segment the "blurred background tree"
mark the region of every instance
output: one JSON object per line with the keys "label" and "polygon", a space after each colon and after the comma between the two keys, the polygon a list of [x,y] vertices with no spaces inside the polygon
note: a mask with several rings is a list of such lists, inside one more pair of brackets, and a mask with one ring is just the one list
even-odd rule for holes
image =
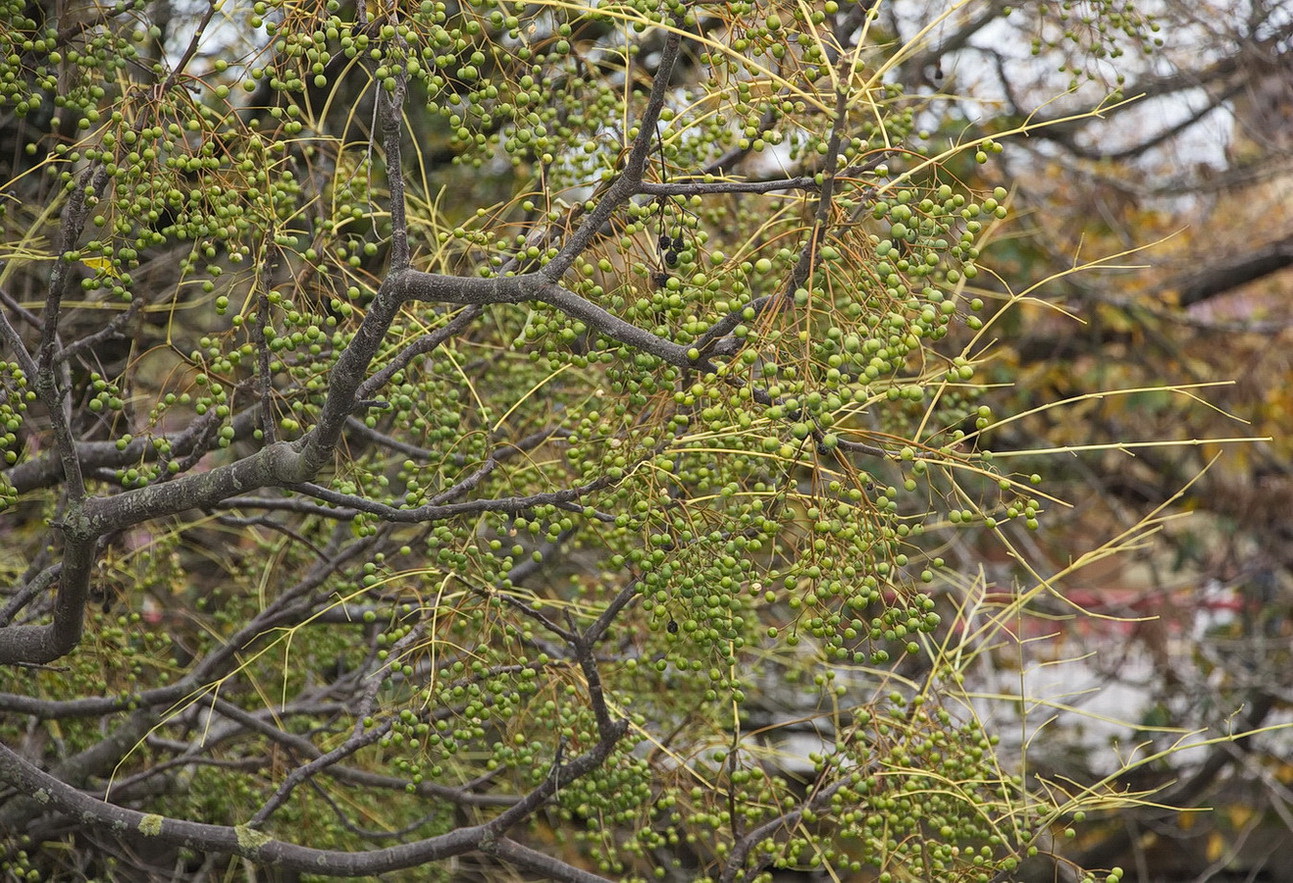
{"label": "blurred background tree", "polygon": [[[1261,727],[1288,721],[1290,703],[1291,491],[1287,297],[1292,283],[1293,17],[1286,3],[1166,3],[1154,11],[1163,45],[1153,53],[1067,61],[1067,72],[1097,72],[1096,80],[1135,100],[1093,119],[1065,120],[1069,112],[1091,104],[1093,84],[1074,79],[1074,91],[1043,106],[1038,99],[1054,80],[1045,34],[1105,27],[1083,4],[1062,4],[1049,23],[1022,5],[1005,18],[971,18],[944,38],[957,51],[939,56],[960,113],[945,117],[948,131],[994,131],[1023,119],[1057,122],[1010,141],[1003,156],[1022,223],[986,252],[999,275],[980,295],[998,303],[1025,280],[1065,271],[1075,257],[1155,243],[1120,271],[1068,275],[1046,287],[1043,304],[1014,312],[996,377],[1009,385],[996,407],[1000,413],[1037,412],[984,437],[992,448],[1091,447],[1088,455],[1052,463],[1050,488],[1074,507],[1049,511],[1042,532],[1016,536],[1021,548],[1063,564],[1093,538],[1116,535],[1151,505],[1175,496],[1153,541],[1074,576],[1064,595],[1089,612],[1137,621],[1077,628],[1035,624],[1034,634],[1056,634],[1033,661],[1095,654],[1092,661],[1035,682],[1039,691],[1069,689],[1069,701],[1090,711],[1148,725],[1143,731],[1067,717],[1031,741],[1030,764],[1089,783],[1112,771],[1091,749],[1109,739],[1130,755],[1175,743],[1181,733],[1218,726]],[[1207,817],[1160,809],[1120,810],[1082,836],[1081,861],[1124,864],[1140,879],[1288,879],[1290,744],[1274,736],[1185,753],[1121,780],[1131,787],[1161,787],[1165,804],[1220,808]],[[1147,438],[1198,439],[1237,428],[1262,440],[1225,451],[1208,445],[1132,450],[1118,443]],[[1210,410],[1156,392],[1120,397],[1082,398],[1099,389],[1151,387],[1165,379],[1203,384]],[[1029,570],[1001,557],[990,575],[1006,586]],[[962,569],[983,559],[981,545],[962,546]],[[1080,398],[1072,408],[1047,408],[1047,404]],[[1042,615],[1071,613],[1060,604]],[[1038,723],[1055,712],[1037,709]]]}

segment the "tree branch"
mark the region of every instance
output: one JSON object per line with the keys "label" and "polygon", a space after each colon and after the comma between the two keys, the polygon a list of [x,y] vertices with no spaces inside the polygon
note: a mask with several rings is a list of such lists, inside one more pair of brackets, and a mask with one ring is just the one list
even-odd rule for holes
{"label": "tree branch", "polygon": [[1188,307],[1227,293],[1241,286],[1281,271],[1293,264],[1293,235],[1245,253],[1207,261],[1201,270],[1187,272],[1164,282],[1164,287],[1177,289],[1181,306]]}
{"label": "tree branch", "polygon": [[572,866],[553,857],[529,848],[508,838],[504,837],[482,844],[481,851],[549,879],[571,883],[610,883],[610,879],[602,877]]}
{"label": "tree branch", "polygon": [[341,493],[313,484],[299,484],[294,489],[321,500],[378,516],[391,523],[420,523],[486,512],[498,512],[518,514],[542,505],[558,505],[575,501],[586,495],[612,485],[614,481],[607,476],[601,476],[582,485],[564,490],[521,496],[473,500],[457,503],[429,504],[409,509],[402,509],[360,497]]}

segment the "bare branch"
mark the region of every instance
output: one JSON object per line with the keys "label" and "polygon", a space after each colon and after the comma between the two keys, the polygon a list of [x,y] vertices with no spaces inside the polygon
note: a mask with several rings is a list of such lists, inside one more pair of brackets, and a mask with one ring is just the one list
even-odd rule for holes
{"label": "bare branch", "polygon": [[601,877],[568,864],[553,857],[529,848],[506,837],[483,843],[480,850],[531,872],[539,874],[546,878],[567,883],[609,883],[609,878]]}
{"label": "bare branch", "polygon": [[646,106],[637,123],[637,133],[622,171],[601,196],[596,206],[587,215],[556,256],[542,268],[544,279],[555,284],[572,265],[576,257],[585,251],[615,211],[628,200],[640,192],[647,160],[656,137],[656,128],[678,56],[682,38],[682,19],[675,16],[672,29],[667,33]]}
{"label": "bare branch", "polygon": [[1293,264],[1293,235],[1242,253],[1220,258],[1211,258],[1201,269],[1189,271],[1165,282],[1165,287],[1179,291],[1179,304],[1188,307],[1225,294],[1244,285],[1279,272]]}
{"label": "bare branch", "polygon": [[520,514],[537,506],[569,503],[614,484],[611,478],[603,476],[576,487],[564,490],[503,498],[472,500],[458,503],[428,504],[408,509],[403,509],[348,494],[339,493],[317,485],[307,483],[294,486],[296,490],[329,503],[376,515],[391,523],[421,523],[486,512]]}

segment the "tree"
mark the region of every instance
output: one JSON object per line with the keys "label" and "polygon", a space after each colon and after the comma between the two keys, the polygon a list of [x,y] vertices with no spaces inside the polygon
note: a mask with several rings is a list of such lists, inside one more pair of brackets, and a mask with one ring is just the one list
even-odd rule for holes
{"label": "tree", "polygon": [[[1031,541],[1036,556],[1064,562],[1081,536],[1113,535],[1142,516],[1146,505],[1166,500],[1157,537],[1065,583],[1065,597],[1097,613],[1140,620],[1064,630],[1065,656],[1094,658],[1101,688],[1073,702],[1098,701],[1109,692],[1140,698],[1140,707],[1104,708],[1124,723],[1102,728],[1130,754],[1176,745],[1184,733],[1216,732],[1221,721],[1264,732],[1249,739],[1202,747],[1123,774],[1061,715],[1028,755],[1030,770],[1090,784],[1114,779],[1129,788],[1157,788],[1156,804],[1092,815],[1076,859],[1091,865],[1119,862],[1146,878],[1199,879],[1224,872],[1251,877],[1285,874],[1280,855],[1290,831],[1282,787],[1292,746],[1278,724],[1288,720],[1290,688],[1287,648],[1293,599],[1287,519],[1293,470],[1287,434],[1288,322],[1281,317],[1289,288],[1290,39],[1293,31],[1286,4],[1163,4],[1154,12],[1167,44],[1149,56],[1120,56],[1115,81],[1130,100],[1098,118],[1064,119],[1093,98],[1090,83],[1033,114],[1047,74],[1032,57],[1031,36],[1045,30],[1026,13],[948,34],[957,51],[942,60],[965,113],[990,129],[1024,118],[1054,122],[1008,144],[1003,158],[1023,225],[984,254],[1003,278],[986,286],[1009,291],[1018,279],[1063,273],[1045,292],[1052,309],[1016,313],[1002,356],[1011,390],[992,402],[999,413],[1032,415],[991,436],[994,449],[1071,446],[1091,453],[1047,465],[1048,491],[1076,506],[1053,510]],[[1141,267],[1083,276],[1065,273],[1075,254],[1098,254],[1154,242]],[[1200,410],[1152,389],[1166,379],[1196,383],[1216,408]],[[1256,439],[1227,451],[1189,441],[1237,433]],[[1128,449],[1129,440],[1171,437],[1186,443],[1174,448]],[[1090,394],[1113,388],[1150,390],[1118,398]],[[1029,716],[1042,726],[1057,713],[1043,706]],[[983,560],[981,555],[947,559],[954,569]],[[1020,573],[1018,565],[997,569],[1001,584]],[[1068,27],[1090,26],[1073,5]],[[1179,806],[1218,809],[1212,814],[1179,814]],[[1043,641],[1034,659],[1055,651]]]}
{"label": "tree", "polygon": [[[1001,634],[1003,615],[982,628],[940,546],[963,529],[1035,528],[1050,496],[991,449],[991,342],[1010,317],[974,292],[981,250],[1007,214],[1009,178],[985,174],[1011,135],[1067,131],[1088,112],[942,137],[935,34],[973,34],[1004,10],[961,4],[910,31],[910,17],[862,4],[368,4],[10,5],[4,27],[6,257],[2,291],[7,595],[2,620],[1,830],[12,832],[10,872],[41,876],[213,875],[242,860],[270,875],[367,875],[411,869],[563,879],[768,879],[775,868],[882,874],[881,879],[1004,880],[1085,807],[1117,799],[1099,789],[1071,794],[1010,768],[963,685],[972,661]],[[1152,47],[1152,21],[1126,9],[1095,6],[1095,27],[1052,42],[1075,55]],[[1044,576],[1007,613],[1052,590]]]}

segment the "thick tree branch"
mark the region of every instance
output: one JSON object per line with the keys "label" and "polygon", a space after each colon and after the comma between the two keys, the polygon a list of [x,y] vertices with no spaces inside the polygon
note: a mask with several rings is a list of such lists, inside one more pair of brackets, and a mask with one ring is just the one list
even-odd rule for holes
{"label": "thick tree branch", "polygon": [[292,445],[279,441],[229,465],[214,468],[208,472],[189,474],[169,482],[155,484],[109,497],[94,497],[86,501],[83,514],[84,528],[88,534],[95,536],[187,510],[211,507],[227,498],[269,486],[288,486],[300,483],[313,475]]}
{"label": "thick tree branch", "polygon": [[205,851],[238,855],[267,866],[328,876],[364,876],[408,868],[472,851],[492,842],[540,806],[554,793],[560,781],[570,782],[602,764],[615,742],[605,740],[567,765],[554,766],[554,772],[518,803],[484,824],[462,827],[446,834],[414,842],[371,851],[351,852],[310,848],[277,840],[246,826],[225,827],[147,814],[98,800],[35,767],[6,746],[0,743],[0,779],[33,795],[44,805],[76,817],[81,823],[112,830],[120,836],[145,842],[153,840]]}
{"label": "thick tree branch", "polygon": [[[378,90],[376,99],[381,112],[381,131],[386,161],[392,231],[391,271],[400,272],[409,266],[411,257],[409,244],[407,215],[401,145],[402,117],[407,86],[407,76],[402,67],[394,78],[395,90],[389,93],[382,89]],[[405,53],[408,49],[403,40],[397,38],[396,45]]]}
{"label": "thick tree branch", "polygon": [[[106,468],[119,468],[125,465],[157,461],[159,448],[149,438],[137,437],[123,447],[114,442],[81,441],[76,444],[76,455],[84,470],[89,471]],[[56,453],[49,453],[18,463],[4,474],[19,493],[51,486],[60,479],[60,462]],[[173,457],[184,458],[203,450],[202,440],[207,431],[207,420],[194,420],[178,432],[159,437],[167,446]],[[254,431],[259,413],[258,408],[250,408],[235,415],[231,422],[236,438],[245,438]]]}
{"label": "thick tree branch", "polygon": [[391,283],[391,289],[404,299],[444,303],[473,304],[543,302],[584,323],[596,332],[677,366],[712,372],[718,369],[705,359],[694,359],[689,356],[690,348],[664,339],[618,317],[554,282],[548,282],[546,268],[541,272],[510,277],[471,278],[445,276],[410,270],[398,274]]}
{"label": "thick tree branch", "polygon": [[1293,264],[1293,235],[1244,253],[1207,261],[1202,269],[1190,271],[1165,281],[1164,287],[1178,290],[1180,306],[1188,307],[1225,294],[1239,287],[1279,272]]}
{"label": "thick tree branch", "polygon": [[[0,629],[0,665],[21,663],[40,664],[51,662],[69,653],[80,640],[83,628],[84,609],[94,562],[97,537],[78,532],[74,533],[64,528],[64,545],[54,604],[53,621],[44,625],[13,625]],[[80,521],[80,505],[72,504],[65,513],[65,518]]]}
{"label": "thick tree branch", "polygon": [[482,844],[481,851],[551,880],[562,881],[562,883],[610,883],[609,878],[601,877],[568,864],[553,857],[529,848],[506,837],[502,837]]}

